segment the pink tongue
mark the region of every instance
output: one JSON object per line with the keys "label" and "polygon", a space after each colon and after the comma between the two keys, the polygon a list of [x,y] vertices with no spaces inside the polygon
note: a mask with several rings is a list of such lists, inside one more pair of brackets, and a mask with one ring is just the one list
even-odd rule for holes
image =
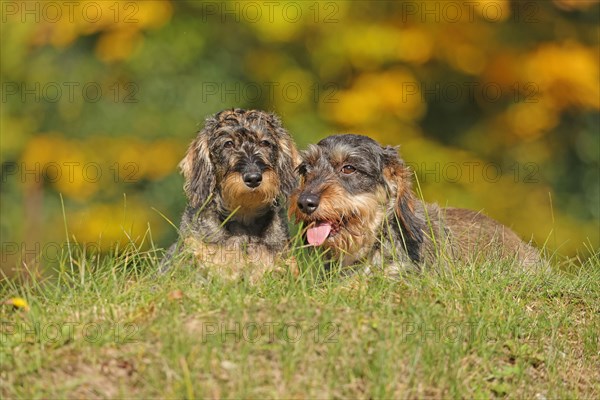
{"label": "pink tongue", "polygon": [[314,246],[318,246],[324,243],[328,236],[330,232],[332,227],[329,223],[323,223],[319,225],[311,227],[307,231],[307,239],[309,243]]}

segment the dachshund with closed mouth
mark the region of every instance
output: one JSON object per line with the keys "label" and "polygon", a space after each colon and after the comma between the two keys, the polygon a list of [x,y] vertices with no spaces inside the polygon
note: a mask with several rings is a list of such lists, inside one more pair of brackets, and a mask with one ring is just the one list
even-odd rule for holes
{"label": "dachshund with closed mouth", "polygon": [[456,208],[441,208],[434,204],[426,204],[418,200],[412,189],[412,173],[392,146],[383,147],[369,137],[351,134],[330,136],[311,146],[302,155],[302,160],[297,170],[300,176],[300,184],[290,198],[290,215],[305,224],[307,244],[326,248],[329,262],[340,261],[344,267],[365,263],[368,268],[375,267],[383,268],[386,273],[395,275],[408,269],[419,269],[425,264],[488,259],[499,260],[513,260],[525,266],[541,263],[540,252],[524,242],[509,228],[478,212]]}
{"label": "dachshund with closed mouth", "polygon": [[188,200],[180,225],[180,240],[169,249],[160,269],[165,271],[176,257],[191,258],[199,265],[230,279],[248,276],[254,281],[274,267],[284,255],[288,239],[287,198],[298,182],[294,171],[299,157],[294,142],[275,114],[257,110],[232,109],[220,112],[206,120],[204,127],[193,141],[180,165],[185,180],[184,190]]}

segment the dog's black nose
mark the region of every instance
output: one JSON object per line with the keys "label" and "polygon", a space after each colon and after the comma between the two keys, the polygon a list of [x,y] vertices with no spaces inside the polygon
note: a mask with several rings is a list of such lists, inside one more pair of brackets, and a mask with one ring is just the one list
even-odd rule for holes
{"label": "dog's black nose", "polygon": [[318,208],[319,204],[319,200],[320,200],[318,196],[313,194],[303,194],[299,196],[297,203],[298,206],[301,211],[307,214],[311,214]]}
{"label": "dog's black nose", "polygon": [[243,178],[245,185],[251,188],[255,188],[259,186],[261,184],[262,180],[262,174],[259,172],[251,172],[243,175]]}

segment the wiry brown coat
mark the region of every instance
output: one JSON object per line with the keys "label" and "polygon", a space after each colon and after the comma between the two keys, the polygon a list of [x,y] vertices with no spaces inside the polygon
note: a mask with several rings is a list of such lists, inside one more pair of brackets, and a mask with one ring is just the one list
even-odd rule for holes
{"label": "wiry brown coat", "polygon": [[328,249],[330,261],[339,260],[346,266],[364,263],[368,265],[385,268],[387,273],[395,274],[407,269],[413,269],[440,262],[499,260],[514,260],[525,267],[542,262],[538,251],[524,242],[510,229],[483,214],[470,210],[454,208],[441,208],[433,204],[427,204],[417,199],[412,189],[412,174],[393,147],[383,147],[373,140],[365,136],[347,134],[330,136],[304,152],[298,169],[301,176],[300,186],[291,196],[290,214],[303,221],[309,230],[316,226],[327,226],[331,231],[321,246]]}
{"label": "wiry brown coat", "polygon": [[180,226],[180,240],[172,246],[162,264],[163,271],[174,261],[176,254],[188,261],[191,255],[196,264],[229,278],[235,278],[247,275],[254,279],[273,268],[283,254],[289,236],[286,213],[287,197],[297,184],[294,168],[297,163],[298,155],[294,142],[276,115],[256,110],[233,109],[223,111],[207,119],[204,128],[197,134],[180,166],[185,180],[184,189],[189,202],[184,212]]}

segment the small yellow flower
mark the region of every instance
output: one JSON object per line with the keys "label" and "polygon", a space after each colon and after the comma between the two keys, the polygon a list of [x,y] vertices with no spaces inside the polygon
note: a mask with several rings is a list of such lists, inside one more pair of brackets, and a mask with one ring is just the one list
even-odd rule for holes
{"label": "small yellow flower", "polygon": [[29,311],[29,306],[26,300],[22,298],[18,297],[15,297],[10,299],[3,302],[3,304],[10,305],[11,305],[16,309],[22,309],[26,311]]}

